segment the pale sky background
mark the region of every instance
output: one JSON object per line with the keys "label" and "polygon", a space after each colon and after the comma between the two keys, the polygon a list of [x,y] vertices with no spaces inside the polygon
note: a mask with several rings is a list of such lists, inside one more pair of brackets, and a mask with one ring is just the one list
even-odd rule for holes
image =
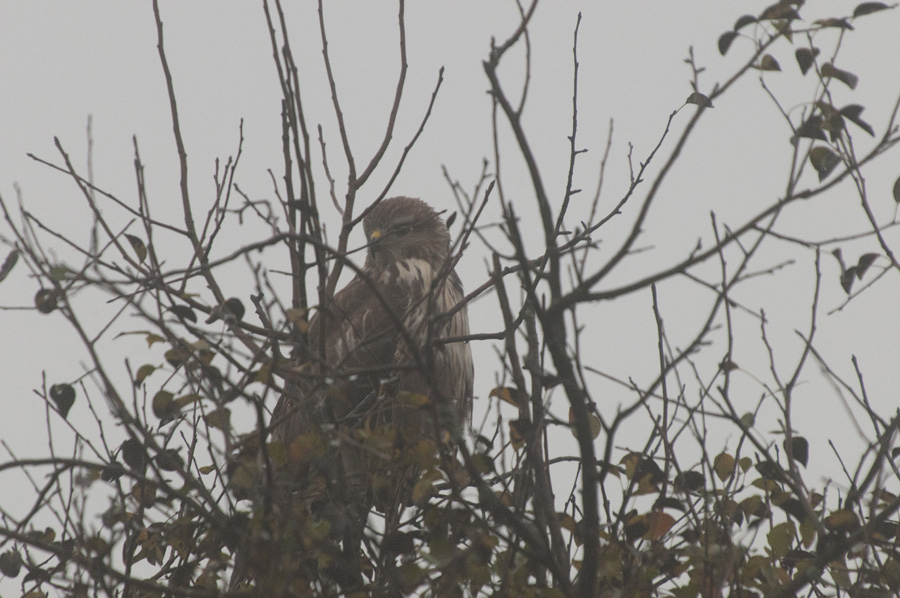
{"label": "pale sky background", "polygon": [[[15,204],[17,184],[25,207],[53,228],[84,241],[89,223],[87,206],[72,181],[25,156],[27,151],[60,164],[53,140],[57,136],[77,167],[86,172],[88,115],[92,118],[94,183],[136,206],[132,136],[137,138],[155,216],[180,223],[176,153],[151,4],[111,1],[73,4],[42,1],[0,3],[0,195]],[[578,159],[572,225],[593,193],[611,118],[615,128],[601,206],[612,207],[628,185],[627,144],[634,144],[634,165],[645,159],[662,132],[668,116],[691,92],[685,59],[692,44],[698,64],[707,68],[701,77],[701,92],[726,79],[753,49],[750,39],[736,39],[727,57],[720,56],[715,42],[744,13],[758,14],[768,2],[547,1],[538,8],[532,28],[532,81],[524,120],[549,190],[558,199],[565,187],[572,88],[572,36],[578,10],[584,12],[579,38],[579,145],[590,150]],[[191,194],[200,213],[212,202],[214,161],[235,154],[241,118],[245,145],[236,181],[252,198],[274,197],[267,169],[281,170],[280,94],[261,2],[161,2],[165,39],[190,164]],[[492,159],[490,106],[483,67],[492,36],[503,41],[519,22],[513,1],[408,2],[406,19],[409,73],[393,147],[360,200],[364,205],[378,193],[427,106],[440,67],[447,69],[432,117],[391,192],[420,197],[442,210],[456,207],[440,166],[471,190],[486,158]],[[705,116],[658,200],[639,247],[653,246],[599,286],[610,289],[684,258],[700,239],[711,245],[710,212],[735,227],[777,198],[784,188],[791,150],[783,120],[752,72]],[[398,71],[396,5],[386,2],[330,2],[326,7],[326,28],[351,142],[360,160],[366,160],[382,137]],[[7,309],[0,311],[0,370],[3,382],[0,436],[20,457],[46,453],[45,408],[32,392],[45,370],[49,384],[80,377],[85,363],[76,338],[59,315]],[[850,354],[858,355],[873,404],[885,415],[894,412],[897,395],[900,323],[895,313],[900,279],[893,273],[841,312],[824,316],[844,300],[830,246],[822,255],[821,346],[839,374],[853,381]],[[838,64],[861,76],[854,93],[837,83],[835,105],[864,104],[864,117],[880,136],[900,89],[896,57],[900,55],[900,13],[888,10],[858,21],[844,40]],[[657,355],[649,292],[641,292],[586,312],[597,336],[585,340],[594,366],[644,385],[654,377]],[[786,368],[793,366],[801,346],[793,330],[807,328],[813,273],[811,252],[772,242],[756,267],[794,260],[785,272],[743,286],[740,299],[769,315],[771,339]],[[305,82],[302,91],[309,124],[323,126],[339,197],[343,195],[340,147],[325,78],[314,2],[288,2],[294,54]],[[861,442],[830,387],[813,366],[807,369],[795,426],[811,440],[816,472],[839,475],[827,438],[857,449]],[[779,231],[819,240],[868,230],[849,180],[812,205],[795,205],[784,214]],[[687,344],[713,297],[681,278],[660,286],[660,299],[671,343]],[[766,81],[794,117],[812,96],[812,77],[801,78],[791,48],[781,41],[772,50],[785,72],[766,74]],[[530,188],[507,137],[504,185],[534,239],[540,239]],[[870,197],[880,222],[892,218],[891,186],[900,172],[900,154],[894,151],[867,172]],[[477,410],[486,409],[498,369],[493,342],[475,343]],[[107,337],[101,348],[112,364],[162,361],[141,339]],[[29,306],[38,287],[21,263],[0,286],[0,307]],[[759,378],[769,376],[753,319],[743,319],[746,343],[738,346],[734,361]],[[488,296],[469,307],[473,332],[494,331],[498,326],[495,297]],[[475,247],[457,267],[468,289],[486,280],[486,253]],[[850,14],[856,3],[810,2],[803,12],[805,19]],[[688,106],[676,118],[656,164],[662,163],[694,109]],[[624,390],[598,380],[594,397],[615,404],[632,399]],[[521,78],[521,64],[510,58],[500,70],[513,97]],[[724,354],[724,335],[699,360],[707,377]],[[228,233],[234,248],[258,239],[259,228],[234,226]],[[631,222],[633,208],[600,236],[611,247]],[[849,261],[878,247],[870,240],[841,246]],[[249,280],[235,275],[224,291],[248,301]],[[7,508],[23,488],[0,482],[0,501]],[[326,200],[326,182],[319,178],[320,203],[334,232],[336,219]],[[90,421],[82,395],[68,418],[75,423]],[[750,409],[764,390],[751,382],[745,386]],[[858,147],[869,148],[873,140],[854,128]],[[565,418],[565,400],[559,393],[552,409]],[[500,210],[495,200],[483,222],[496,221]],[[65,260],[73,258],[57,241],[51,244]],[[805,185],[816,184],[810,168]]]}

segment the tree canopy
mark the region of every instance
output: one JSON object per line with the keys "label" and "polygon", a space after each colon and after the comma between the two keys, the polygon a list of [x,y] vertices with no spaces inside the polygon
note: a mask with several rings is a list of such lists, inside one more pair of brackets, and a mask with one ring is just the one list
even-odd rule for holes
{"label": "tree canopy", "polygon": [[[549,3],[515,3],[514,19],[483,49],[480,87],[469,88],[490,116],[490,140],[475,176],[461,177],[435,159],[430,166],[444,180],[452,266],[463,274],[467,295],[450,313],[432,314],[437,326],[462,306],[479,315],[466,338],[476,356],[476,416],[466,431],[433,425],[422,438],[406,439],[390,421],[366,419],[344,427],[323,420],[285,444],[269,436],[273,406],[291,384],[311,379],[327,402],[341,400],[339,384],[292,352],[306,340],[312,317],[360,267],[363,245],[354,236],[372,203],[408,192],[395,185],[433,126],[448,72],[415,73],[404,1],[392,13],[395,67],[386,111],[358,111],[339,68],[348,50],[335,44],[326,3],[303,15],[317,20],[318,42],[297,33],[296,8],[265,0],[262,6],[279,100],[281,160],[267,167],[268,188],[248,188],[240,182],[250,124],[236,123],[230,157],[215,162],[212,191],[192,187],[191,146],[180,114],[179,71],[165,8],[153,1],[153,16],[177,181],[174,200],[154,190],[152,170],[133,139],[134,189],[113,192],[93,172],[90,129],[86,170],[64,142],[55,138],[56,156],[31,156],[51,174],[65,176],[81,217],[59,227],[53,213],[34,210],[26,193],[2,194],[0,289],[30,284],[42,334],[2,341],[15,352],[49,334],[75,335],[82,374],[62,379],[48,362],[42,380],[28,380],[45,407],[46,425],[34,447],[9,447],[0,470],[10,480],[0,506],[0,574],[24,596],[415,595],[456,596],[891,596],[900,589],[897,411],[883,386],[866,382],[892,377],[896,345],[877,363],[861,360],[846,331],[874,335],[898,330],[890,309],[900,270],[895,252],[900,171],[883,174],[896,152],[900,89],[885,110],[866,110],[865,77],[891,79],[894,67],[876,48],[853,45],[875,23],[897,20],[895,6],[873,1],[824,15],[815,2],[781,2],[738,18],[715,39],[695,40],[718,53],[657,57],[684,69],[685,91],[666,113],[640,116],[656,134],[650,145],[618,142],[611,120],[601,135],[582,124],[608,118],[602,106],[583,100],[586,77],[617,88],[583,52],[586,23],[580,13],[552,43],[566,47],[567,61],[546,66],[534,31]],[[354,545],[338,532],[357,497],[327,491],[284,508],[271,498],[284,468],[332,469],[347,447],[375,463],[363,485],[365,531]],[[391,388],[394,400],[438,422],[440,405],[429,395]],[[554,114],[533,110],[538,89],[562,75],[568,86]],[[733,203],[719,207],[711,192],[724,171],[741,173],[724,182]],[[312,114],[305,97],[326,90],[328,115]],[[741,150],[758,136],[780,149],[764,156]],[[356,561],[351,582],[340,569],[338,554],[350,550]],[[379,131],[371,148],[354,142],[363,127]],[[229,588],[233,571],[249,563],[252,574]],[[331,482],[312,472],[306,482],[312,492]],[[765,181],[765,192],[748,195],[744,180]],[[743,106],[776,113],[777,126]],[[566,122],[548,141],[543,125]],[[381,499],[406,484],[401,501]],[[353,59],[366,63],[366,49],[353,47]],[[304,69],[312,51],[320,69]]]}

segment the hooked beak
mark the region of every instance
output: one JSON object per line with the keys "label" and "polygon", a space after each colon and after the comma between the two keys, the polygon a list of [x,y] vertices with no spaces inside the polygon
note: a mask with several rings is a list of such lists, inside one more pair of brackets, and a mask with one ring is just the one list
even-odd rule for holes
{"label": "hooked beak", "polygon": [[378,242],[381,238],[382,234],[381,230],[375,230],[370,234],[369,239],[369,252],[372,256],[377,252],[378,248]]}

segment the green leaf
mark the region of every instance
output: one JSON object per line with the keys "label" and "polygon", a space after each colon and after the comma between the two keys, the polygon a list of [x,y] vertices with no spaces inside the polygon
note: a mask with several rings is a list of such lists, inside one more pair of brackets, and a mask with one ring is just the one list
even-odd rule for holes
{"label": "green leaf", "polygon": [[[601,420],[594,414],[588,414],[588,420],[590,432],[593,439],[596,439],[599,435],[601,431]],[[569,412],[569,423],[572,424],[570,429],[573,435],[577,439],[578,437],[577,430],[575,426],[575,418],[573,410],[570,407]]]}
{"label": "green leaf", "polygon": [[799,499],[791,497],[781,499],[781,503],[776,505],[793,517],[797,521],[802,522],[805,518],[807,513]]}
{"label": "green leaf", "polygon": [[713,465],[717,476],[723,482],[729,479],[734,473],[736,466],[736,462],[733,456],[723,452],[715,457]]}
{"label": "green leaf", "polygon": [[224,308],[226,315],[226,320],[229,316],[233,317],[236,321],[240,321],[243,317],[245,313],[245,307],[239,298],[235,297],[230,297],[225,301]]}
{"label": "green leaf", "polygon": [[856,280],[856,266],[852,266],[848,268],[841,273],[840,284],[847,294],[850,294],[855,280]]}
{"label": "green leaf", "polygon": [[125,236],[131,245],[137,256],[139,262],[143,262],[146,257],[147,253],[147,249],[143,241],[139,237],[130,234],[126,234]]}
{"label": "green leaf", "polygon": [[122,457],[126,464],[132,469],[136,471],[142,471],[147,461],[147,456],[141,443],[136,439],[132,438],[123,442],[121,446],[121,451]]}
{"label": "green leaf", "polygon": [[880,2],[863,2],[854,9],[853,16],[855,18],[891,8],[891,7],[884,3]]}
{"label": "green leaf", "polygon": [[165,420],[173,416],[178,411],[178,407],[175,403],[173,393],[163,390],[159,390],[154,396],[152,400],[152,410],[155,416],[162,420]]}
{"label": "green leaf", "polygon": [[18,249],[13,249],[7,256],[4,261],[0,269],[0,283],[6,278],[18,261],[19,253]]}
{"label": "green leaf", "polygon": [[118,461],[114,458],[108,466],[104,467],[101,472],[100,477],[103,481],[112,482],[116,481],[123,473],[121,466]]}
{"label": "green leaf", "polygon": [[183,460],[179,454],[178,449],[163,449],[156,455],[156,462],[159,468],[164,471],[175,471],[180,469],[183,465]]}
{"label": "green leaf", "polygon": [[437,470],[432,469],[432,470],[425,472],[413,487],[411,495],[413,502],[419,504],[423,503],[430,495],[433,487],[436,482],[442,479],[441,473]]}
{"label": "green leaf", "polygon": [[[518,451],[525,445],[525,441],[530,436],[531,426],[529,420],[519,419],[508,421],[510,441],[513,448]],[[572,433],[577,437],[574,426],[572,427]]]}
{"label": "green leaf", "polygon": [[718,40],[718,47],[720,54],[724,56],[727,52],[730,46],[733,41],[739,34],[735,31],[727,31],[720,36]]}
{"label": "green leaf", "polygon": [[306,317],[308,310],[299,308],[287,308],[285,312],[286,319],[290,322],[302,333],[306,333],[309,327],[309,323]]}
{"label": "green leaf", "polygon": [[801,463],[805,467],[807,466],[809,455],[809,443],[804,437],[798,436],[793,436],[791,439],[791,445],[788,449],[787,443],[787,439],[785,439],[785,449],[792,455],[793,459]]}
{"label": "green leaf", "polygon": [[68,384],[57,384],[50,387],[50,397],[61,416],[65,419],[76,398],[75,388]]}
{"label": "green leaf", "polygon": [[789,520],[773,527],[767,535],[768,543],[776,557],[784,557],[790,549],[796,534],[796,526],[792,520]]}
{"label": "green leaf", "polygon": [[414,562],[406,562],[397,569],[397,575],[404,594],[412,592],[425,579],[427,572]]}
{"label": "green leaf", "polygon": [[195,393],[188,393],[190,394],[183,395],[177,398],[174,402],[179,409],[194,403],[202,400],[203,397]]}
{"label": "green leaf", "polygon": [[750,24],[755,23],[758,21],[757,17],[750,15],[743,15],[737,19],[733,28],[736,32],[737,31]]}
{"label": "green leaf", "polygon": [[820,111],[823,119],[822,124],[822,128],[830,133],[832,141],[836,140],[845,127],[844,118],[838,110],[830,104],[824,101],[817,101],[816,106]]}
{"label": "green leaf", "polygon": [[842,256],[842,252],[840,248],[837,248],[832,251],[832,255],[835,257],[839,264],[840,268],[842,272],[846,269],[846,266]]}
{"label": "green leaf", "polygon": [[471,458],[473,464],[478,472],[482,474],[489,474],[495,472],[495,467],[493,459],[489,456],[483,453],[474,453]]}
{"label": "green leaf", "polygon": [[824,78],[833,78],[837,79],[846,85],[851,89],[855,89],[858,82],[858,76],[850,72],[839,69],[829,62],[822,65],[821,73]]}
{"label": "green leaf", "polygon": [[783,479],[783,472],[781,467],[776,462],[769,460],[757,462],[755,467],[762,477],[763,479],[768,480],[779,481]]}
{"label": "green leaf", "polygon": [[682,492],[699,491],[705,486],[705,477],[701,472],[695,471],[685,471],[676,475],[674,482],[675,489]]}
{"label": "green leaf", "polygon": [[810,149],[809,159],[813,167],[818,172],[819,181],[823,180],[839,165],[841,161],[840,157],[827,147],[821,146]]}
{"label": "green leaf", "polygon": [[12,578],[18,577],[23,561],[20,553],[16,550],[11,549],[0,555],[0,571],[5,577]]}
{"label": "green leaf", "polygon": [[805,518],[801,524],[799,530],[801,540],[804,546],[808,548],[813,544],[818,530],[817,524],[813,519]]}
{"label": "green leaf", "polygon": [[189,349],[185,347],[174,347],[164,353],[165,360],[171,365],[176,368],[184,364],[190,357],[191,353]]}
{"label": "green leaf", "polygon": [[445,224],[448,230],[450,230],[452,226],[455,222],[457,217],[457,211],[453,211],[446,220]]}
{"label": "green leaf", "polygon": [[900,204],[900,177],[898,177],[895,182],[892,189],[893,198],[896,203]]}
{"label": "green leaf", "polygon": [[[252,382],[256,382],[264,384],[268,384],[272,377],[272,363],[262,364],[260,368],[252,372],[253,375],[251,379]],[[329,393],[329,397],[340,396],[340,390],[335,385],[328,388],[327,393]]]}
{"label": "green leaf", "polygon": [[781,68],[777,60],[770,54],[765,54],[761,59],[759,63],[756,68],[762,71],[781,71]]}
{"label": "green leaf", "polygon": [[779,20],[784,19],[791,20],[800,18],[799,14],[790,3],[779,2],[766,8],[759,17],[759,20]]}
{"label": "green leaf", "polygon": [[800,137],[823,140],[827,142],[827,138],[823,129],[823,124],[824,120],[822,116],[818,115],[813,115],[808,119],[799,127],[798,127],[796,135]]}
{"label": "green leaf", "polygon": [[751,517],[751,516],[759,518],[766,516],[768,513],[768,509],[765,503],[759,495],[752,495],[741,501],[740,506],[742,511],[747,518]]}
{"label": "green leaf", "polygon": [[55,290],[49,289],[41,289],[37,291],[34,299],[35,307],[40,313],[47,314],[51,313],[57,308],[59,295]]}
{"label": "green leaf", "polygon": [[[496,387],[489,392],[489,397],[496,397],[505,402],[515,407],[519,407],[519,400],[520,394],[516,388],[510,387]],[[523,406],[524,404],[524,397],[523,399]]]}
{"label": "green leaf", "polygon": [[145,379],[155,371],[156,367],[150,364],[144,364],[138,368],[135,376],[134,383],[135,386],[138,387],[142,384]]}
{"label": "green leaf", "polygon": [[814,564],[815,558],[815,554],[801,549],[790,549],[781,561],[784,567],[791,568],[795,568],[795,567]]}
{"label": "green leaf", "polygon": [[70,269],[64,265],[60,264],[56,264],[51,266],[49,274],[51,279],[57,282],[61,282],[69,278],[72,273]]}
{"label": "green leaf", "polygon": [[824,519],[825,526],[833,531],[844,532],[854,531],[860,527],[860,522],[858,517],[852,510],[846,509],[841,509],[833,512]]}
{"label": "green leaf", "polygon": [[820,52],[819,48],[814,47],[812,48],[800,48],[795,51],[795,56],[802,74],[805,75],[814,63],[816,58]]}
{"label": "green leaf", "polygon": [[99,555],[107,554],[110,549],[109,543],[99,536],[94,535],[89,537],[85,541],[85,546],[89,551]]}
{"label": "green leaf", "polygon": [[854,30],[853,26],[844,18],[827,18],[823,19],[814,20],[813,24],[823,28],[836,28],[848,30]]}
{"label": "green leaf", "polygon": [[829,571],[837,587],[847,590],[852,587],[853,584],[848,571],[846,564],[841,561],[837,561],[832,563],[829,567]]}
{"label": "green leaf", "polygon": [[209,426],[226,432],[229,430],[231,413],[229,409],[225,407],[221,407],[205,415],[205,421]]}
{"label": "green leaf", "polygon": [[221,318],[228,323],[234,323],[240,321],[245,313],[245,308],[242,302],[236,297],[232,297],[227,299],[219,306],[211,310],[210,315],[204,322],[208,324],[212,323]]}
{"label": "green leaf", "polygon": [[856,271],[857,277],[861,280],[863,276],[868,269],[880,255],[876,253],[866,253],[860,257],[856,266]]}
{"label": "green leaf", "polygon": [[236,491],[241,494],[254,488],[258,482],[258,473],[253,466],[246,464],[241,464],[230,475],[228,484],[232,491]]}
{"label": "green leaf", "polygon": [[861,119],[860,116],[864,109],[862,105],[851,104],[840,109],[839,113],[846,118],[868,133],[869,135],[874,137],[875,133],[873,128],[866,122]]}
{"label": "green leaf", "polygon": [[142,481],[137,483],[132,487],[131,494],[134,499],[145,508],[151,508],[156,501],[157,489],[156,484],[150,481]]}
{"label": "green leaf", "polygon": [[576,520],[572,516],[565,513],[557,513],[557,519],[560,525],[560,527],[574,534],[576,530],[577,524]]}
{"label": "green leaf", "polygon": [[645,515],[635,515],[627,520],[624,530],[626,539],[630,542],[642,537],[649,532],[649,526]]}
{"label": "green leaf", "polygon": [[698,92],[694,92],[688,96],[688,97],[685,101],[685,103],[695,104],[704,107],[709,108],[713,108],[713,105],[711,101],[707,96],[703,94]]}
{"label": "green leaf", "polygon": [[180,319],[187,320],[191,322],[196,323],[197,319],[196,315],[193,310],[189,306],[183,305],[174,305],[168,310],[177,315]]}

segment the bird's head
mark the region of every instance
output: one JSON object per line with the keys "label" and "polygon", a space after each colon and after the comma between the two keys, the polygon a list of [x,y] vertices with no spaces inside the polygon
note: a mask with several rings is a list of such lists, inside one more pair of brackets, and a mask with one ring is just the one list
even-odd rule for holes
{"label": "bird's head", "polygon": [[365,218],[362,225],[369,244],[366,266],[383,267],[400,260],[415,258],[425,260],[436,267],[442,266],[449,253],[450,236],[447,227],[436,212],[426,203],[416,198],[397,197],[381,201]]}

